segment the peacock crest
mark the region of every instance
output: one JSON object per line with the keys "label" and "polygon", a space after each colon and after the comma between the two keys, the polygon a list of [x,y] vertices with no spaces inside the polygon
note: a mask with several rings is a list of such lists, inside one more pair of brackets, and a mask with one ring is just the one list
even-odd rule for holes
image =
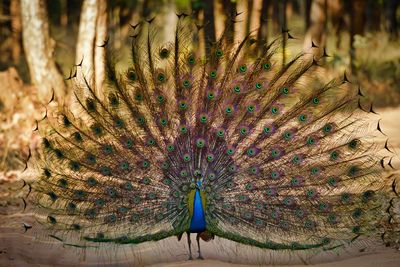
{"label": "peacock crest", "polygon": [[361,91],[344,76],[321,83],[321,64],[327,54],[314,46],[282,64],[279,54],[283,38],[278,38],[267,44],[261,44],[250,34],[238,42],[232,41],[229,26],[216,43],[208,44],[210,52],[206,56],[200,54],[194,38],[202,29],[194,24],[189,16],[180,15],[176,27],[174,42],[159,46],[154,45],[157,33],[149,20],[133,30],[131,52],[131,64],[125,71],[119,71],[109,52],[107,58],[107,80],[102,88],[94,88],[84,76],[82,85],[75,93],[78,112],[63,106],[49,107],[46,119],[38,125],[42,138],[42,148],[33,165],[38,177],[31,195],[34,202],[37,219],[47,227],[50,235],[64,242],[76,246],[106,242],[129,244],[160,240],[173,235],[181,237],[183,233],[198,233],[198,237],[207,241],[216,236],[252,246],[275,250],[331,249],[343,246],[361,237],[398,233],[398,225],[391,201],[398,201],[394,178],[388,170],[392,167],[388,147],[377,143],[374,138],[380,132],[373,110],[366,107]]}

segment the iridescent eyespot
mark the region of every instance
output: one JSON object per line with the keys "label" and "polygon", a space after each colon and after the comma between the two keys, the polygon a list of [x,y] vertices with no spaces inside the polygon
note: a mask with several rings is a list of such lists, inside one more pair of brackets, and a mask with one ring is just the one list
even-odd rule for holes
{"label": "iridescent eyespot", "polygon": [[138,92],[138,93],[135,94],[135,100],[139,102],[143,100],[143,98],[142,94]]}
{"label": "iridescent eyespot", "polygon": [[190,87],[190,81],[188,80],[184,80],[183,82],[183,86],[186,88]]}
{"label": "iridescent eyespot", "polygon": [[186,163],[187,162],[191,160],[191,156],[189,154],[185,154],[183,157],[183,159]]}
{"label": "iridescent eyespot", "polygon": [[253,105],[249,105],[247,108],[247,111],[250,113],[254,112],[255,108]]}
{"label": "iridescent eyespot", "polygon": [[180,129],[180,131],[182,134],[186,134],[188,132],[188,128],[186,126],[182,126]]}
{"label": "iridescent eyespot", "polygon": [[242,127],[240,130],[241,135],[246,135],[248,133],[248,129],[246,127]]}
{"label": "iridescent eyespot", "polygon": [[160,104],[163,103],[164,103],[165,99],[165,97],[161,95],[160,94],[157,98],[157,100]]}
{"label": "iridescent eyespot", "polygon": [[353,149],[357,148],[358,144],[359,144],[359,140],[358,139],[354,139],[350,141],[348,145],[349,148]]}
{"label": "iridescent eyespot", "polygon": [[200,148],[204,147],[205,145],[205,140],[203,139],[198,139],[196,143],[197,147]]}
{"label": "iridescent eyespot", "polygon": [[165,75],[163,73],[159,73],[157,77],[158,81],[160,82],[164,82],[165,80]]}
{"label": "iridescent eyespot", "polygon": [[233,155],[235,151],[233,150],[235,149],[230,148],[228,149],[227,150],[227,154],[229,155]]}
{"label": "iridescent eyespot", "polygon": [[186,110],[188,106],[186,102],[182,101],[179,103],[179,108],[182,110]]}
{"label": "iridescent eyespot", "polygon": [[310,137],[307,138],[307,143],[308,145],[312,145],[316,143],[315,142],[314,138]]}
{"label": "iridescent eyespot", "polygon": [[264,63],[263,66],[264,71],[265,70],[269,70],[270,68],[270,64],[268,63]]}
{"label": "iridescent eyespot", "polygon": [[143,161],[142,165],[144,168],[148,168],[150,165],[150,161],[149,163],[146,159],[145,161]]}
{"label": "iridescent eyespot", "polygon": [[221,138],[224,137],[225,133],[226,132],[222,129],[219,129],[217,132],[217,136]]}
{"label": "iridescent eyespot", "polygon": [[247,151],[247,155],[250,156],[254,156],[256,154],[256,150],[253,148],[249,148]]}
{"label": "iridescent eyespot", "polygon": [[326,124],[323,128],[324,133],[328,133],[331,132],[333,127],[332,124],[328,124],[330,123]]}
{"label": "iridescent eyespot", "polygon": [[167,119],[162,118],[161,120],[160,118],[160,123],[162,126],[166,126],[168,123]]}
{"label": "iridescent eyespot", "polygon": [[162,48],[160,52],[160,57],[164,59],[168,57],[169,53],[168,49],[164,48]]}
{"label": "iridescent eyespot", "polygon": [[333,151],[332,153],[331,151],[330,158],[332,160],[336,160],[338,157],[338,152],[337,151]]}
{"label": "iridescent eyespot", "polygon": [[188,59],[188,63],[191,65],[194,65],[196,61],[194,57],[192,56],[191,55]]}
{"label": "iridescent eyespot", "polygon": [[291,132],[288,131],[284,133],[284,139],[286,140],[290,140],[292,136]]}
{"label": "iridescent eyespot", "polygon": [[137,77],[136,73],[132,70],[129,70],[127,74],[127,78],[132,81],[136,81]]}
{"label": "iridescent eyespot", "polygon": [[276,107],[272,107],[271,109],[271,113],[273,114],[277,114],[279,111],[280,110]]}

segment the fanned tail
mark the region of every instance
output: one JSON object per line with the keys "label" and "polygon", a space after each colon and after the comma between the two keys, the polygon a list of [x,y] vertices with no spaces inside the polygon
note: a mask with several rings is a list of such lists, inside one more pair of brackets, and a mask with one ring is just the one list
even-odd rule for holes
{"label": "fanned tail", "polygon": [[158,240],[188,231],[193,210],[194,190],[201,190],[207,230],[211,233],[237,242],[272,249],[302,250],[317,248],[328,250],[343,246],[361,237],[380,236],[389,244],[398,244],[398,187],[394,176],[386,167],[384,146],[375,141],[375,135],[380,134],[372,114],[363,110],[363,99],[358,90],[346,77],[323,83],[323,73],[319,65],[324,53],[313,47],[297,55],[283,66],[279,57],[283,37],[266,44],[255,41],[252,33],[236,44],[228,27],[217,42],[209,45],[210,58],[200,56],[192,37],[198,32],[188,16],[179,15],[173,43],[156,46],[159,37],[150,20],[135,29],[132,37],[131,66],[121,74],[110,56],[107,61],[107,82],[103,89],[104,99],[99,98],[87,80],[76,96],[79,111],[73,113],[66,108],[53,110],[39,128],[43,136],[43,150],[35,166],[40,175],[33,194],[39,220],[49,228],[52,236],[76,245],[92,242],[136,243]]}

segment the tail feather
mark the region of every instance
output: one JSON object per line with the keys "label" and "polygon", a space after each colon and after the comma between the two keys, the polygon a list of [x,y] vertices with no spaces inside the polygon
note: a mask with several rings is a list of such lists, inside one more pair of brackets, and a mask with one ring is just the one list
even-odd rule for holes
{"label": "tail feather", "polygon": [[[180,16],[175,31],[174,43],[157,46],[158,33],[150,22],[134,29],[132,40],[132,65],[126,72],[118,73],[114,59],[107,55],[107,82],[103,89],[105,98],[101,99],[86,79],[82,92],[75,94],[79,110],[74,115],[65,108],[55,109],[39,127],[43,138],[43,151],[38,157],[36,168],[41,177],[34,187],[38,218],[63,240],[79,245],[94,242],[137,243],[160,239],[188,231],[191,217],[190,206],[197,181],[202,181],[201,191],[205,194],[204,205],[207,229],[211,233],[231,240],[264,248],[299,250],[318,248],[329,250],[352,242],[360,236],[381,236],[389,231],[385,219],[398,222],[395,211],[398,200],[388,185],[394,179],[381,163],[384,152],[374,138],[377,131],[368,114],[360,108],[361,94],[347,79],[334,79],[326,84],[321,83],[320,53],[313,48],[297,55],[283,66],[277,55],[284,40],[280,37],[265,45],[255,44],[252,32],[239,42],[228,41],[231,35],[229,26],[215,44],[210,44],[210,58],[205,58],[197,52],[193,37],[198,33],[188,16]],[[262,51],[255,53],[255,47],[262,47]],[[390,210],[386,211],[391,198]]]}

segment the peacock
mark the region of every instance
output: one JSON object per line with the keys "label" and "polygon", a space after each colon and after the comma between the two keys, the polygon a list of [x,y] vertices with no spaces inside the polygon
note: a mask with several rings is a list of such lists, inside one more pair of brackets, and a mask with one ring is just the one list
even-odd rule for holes
{"label": "peacock", "polygon": [[253,32],[236,41],[229,25],[215,43],[205,43],[207,54],[199,53],[198,36],[204,29],[185,14],[178,14],[173,42],[158,45],[158,31],[150,19],[132,28],[130,64],[128,68],[119,71],[116,59],[108,52],[106,58],[106,80],[102,88],[96,88],[85,75],[74,93],[76,104],[75,110],[65,105],[49,105],[44,120],[39,123],[37,129],[41,136],[40,151],[35,154],[29,166],[38,178],[29,185],[32,190],[30,196],[37,220],[47,229],[48,236],[79,248],[102,243],[137,244],[177,236],[179,241],[185,233],[189,247],[189,259],[192,259],[190,234],[195,232],[198,249],[198,258],[202,259],[199,240],[210,241],[217,237],[268,250],[304,251],[311,250],[327,251],[344,247],[360,238],[379,238],[389,246],[399,246],[399,192],[393,168],[391,148],[375,140],[382,132],[375,111],[365,98],[361,89],[352,83],[346,75],[326,81],[322,66],[328,54],[314,44],[287,62],[281,60],[282,46],[295,38],[288,32],[268,43],[255,39]]}

